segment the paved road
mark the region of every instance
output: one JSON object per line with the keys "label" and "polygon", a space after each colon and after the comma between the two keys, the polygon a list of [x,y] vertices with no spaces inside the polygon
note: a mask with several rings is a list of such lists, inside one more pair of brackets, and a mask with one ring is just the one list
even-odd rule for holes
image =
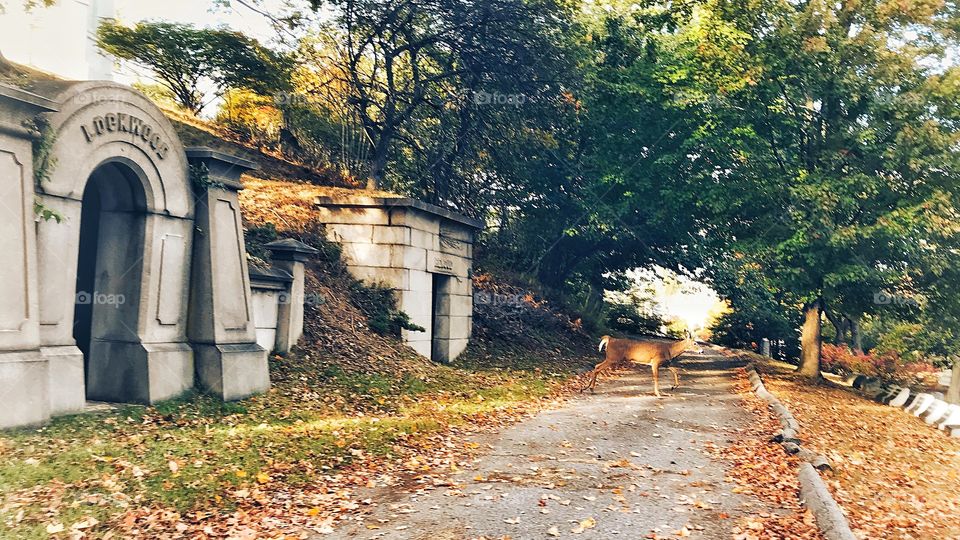
{"label": "paved road", "polygon": [[691,538],[730,539],[730,530],[742,515],[777,511],[750,497],[732,493],[733,484],[724,480],[724,465],[710,458],[703,446],[709,441],[721,446],[729,442],[729,429],[744,425],[750,420],[732,391],[732,363],[709,348],[704,354],[683,356],[681,387],[663,400],[653,397],[649,369],[642,366],[617,379],[601,381],[595,395],[587,395],[496,434],[476,438],[476,442],[493,447],[471,467],[453,476],[456,487],[443,487],[400,493],[374,489],[367,494],[377,502],[361,521],[342,525],[330,538],[411,539],[462,539],[625,538],[642,538],[650,533],[669,538],[686,526]]}

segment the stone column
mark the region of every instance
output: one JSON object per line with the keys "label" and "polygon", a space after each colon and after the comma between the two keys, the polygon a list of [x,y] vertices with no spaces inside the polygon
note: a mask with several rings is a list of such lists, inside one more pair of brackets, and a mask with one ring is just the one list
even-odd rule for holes
{"label": "stone column", "polygon": [[238,196],[241,174],[256,167],[252,162],[205,148],[188,148],[186,152],[190,163],[190,176],[196,198],[191,295],[189,310],[188,336],[194,350],[197,379],[200,385],[226,400],[240,399],[267,390],[269,386],[267,351],[257,344],[251,294]]}
{"label": "stone column", "polygon": [[293,278],[288,295],[281,297],[278,308],[276,347],[277,353],[286,353],[297,343],[303,333],[305,293],[305,278],[304,263],[319,252],[315,248],[293,239],[283,239],[268,243],[264,246],[270,250],[273,266],[290,274]]}
{"label": "stone column", "polygon": [[762,338],[761,345],[761,354],[767,357],[771,357],[770,340],[767,338]]}

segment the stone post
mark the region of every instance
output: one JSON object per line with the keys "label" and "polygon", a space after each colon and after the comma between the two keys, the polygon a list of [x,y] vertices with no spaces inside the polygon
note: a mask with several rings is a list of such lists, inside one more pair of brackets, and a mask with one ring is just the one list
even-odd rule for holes
{"label": "stone post", "polygon": [[761,342],[761,354],[767,357],[771,357],[771,353],[770,340],[767,338],[763,338]]}
{"label": "stone post", "polygon": [[305,293],[304,278],[304,263],[319,252],[315,248],[293,239],[283,239],[268,243],[264,246],[270,250],[272,263],[274,267],[288,272],[293,278],[288,295],[282,297],[278,307],[276,349],[277,353],[286,353],[295,345],[303,333]]}
{"label": "stone post", "polygon": [[188,336],[194,350],[197,379],[201,386],[226,400],[240,399],[269,389],[269,375],[266,350],[257,344],[248,269],[237,193],[242,187],[240,174],[256,167],[252,162],[205,148],[188,148],[186,152],[191,167],[190,176],[196,198],[191,297],[189,313]]}
{"label": "stone post", "polygon": [[951,376],[946,397],[946,401],[951,404],[960,405],[960,359],[955,359],[951,369]]}

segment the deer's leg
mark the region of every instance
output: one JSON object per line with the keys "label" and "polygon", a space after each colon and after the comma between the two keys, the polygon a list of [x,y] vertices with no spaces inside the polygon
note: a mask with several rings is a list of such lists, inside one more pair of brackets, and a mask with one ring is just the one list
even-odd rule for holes
{"label": "deer's leg", "polygon": [[675,381],[675,383],[672,389],[675,389],[679,387],[679,369],[671,366],[672,367],[668,367],[668,368],[673,374]]}
{"label": "deer's leg", "polygon": [[659,388],[658,378],[659,372],[659,366],[655,363],[651,364],[653,381],[654,383],[654,391],[657,398],[662,397]]}
{"label": "deer's leg", "polygon": [[603,369],[608,362],[606,360],[598,364],[597,364],[590,374],[588,375],[589,381],[587,385],[581,389],[581,393],[587,389],[593,390],[595,386],[599,372]]}

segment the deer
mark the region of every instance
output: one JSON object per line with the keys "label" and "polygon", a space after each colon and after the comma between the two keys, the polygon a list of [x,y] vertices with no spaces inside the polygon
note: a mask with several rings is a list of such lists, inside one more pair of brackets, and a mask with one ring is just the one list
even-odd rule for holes
{"label": "deer", "polygon": [[654,384],[654,392],[657,398],[662,398],[659,387],[659,367],[665,367],[673,373],[675,382],[671,390],[676,389],[679,385],[679,374],[677,368],[668,364],[696,342],[688,336],[685,340],[669,343],[650,341],[640,341],[615,338],[605,335],[600,340],[598,351],[602,352],[606,346],[606,355],[604,361],[596,365],[593,370],[587,373],[589,380],[588,384],[581,389],[581,393],[589,388],[593,393],[599,373],[613,368],[619,364],[628,362],[647,365],[651,365]]}

